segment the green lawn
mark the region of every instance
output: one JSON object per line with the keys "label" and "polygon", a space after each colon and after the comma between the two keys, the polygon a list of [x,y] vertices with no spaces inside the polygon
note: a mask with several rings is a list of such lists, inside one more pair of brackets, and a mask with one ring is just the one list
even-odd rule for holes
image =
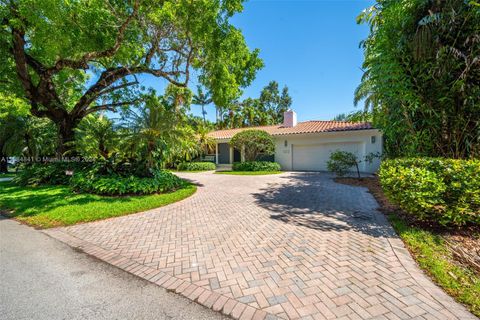
{"label": "green lawn", "polygon": [[4,174],[0,174],[0,178],[11,178],[15,177],[15,173],[8,173]]}
{"label": "green lawn", "polygon": [[215,174],[219,174],[236,175],[267,175],[283,173],[280,171],[216,171]]}
{"label": "green lawn", "polygon": [[171,193],[140,196],[110,197],[88,194],[74,194],[68,187],[58,186],[21,187],[9,182],[0,182],[0,209],[7,211],[10,216],[14,216],[19,220],[36,227],[45,228],[60,226],[71,225],[76,223],[92,221],[129,214],[167,205],[185,198],[196,192],[196,186],[191,185]]}
{"label": "green lawn", "polygon": [[177,172],[184,173],[197,173],[213,171],[214,170],[168,170],[173,173],[179,173]]}
{"label": "green lawn", "polygon": [[421,268],[425,271],[449,294],[454,297],[460,302],[464,303],[476,316],[480,316],[480,277],[471,270],[453,263],[452,255],[447,245],[441,236],[430,231],[407,225],[402,219],[394,215],[389,215],[389,219],[396,231],[405,243]]}

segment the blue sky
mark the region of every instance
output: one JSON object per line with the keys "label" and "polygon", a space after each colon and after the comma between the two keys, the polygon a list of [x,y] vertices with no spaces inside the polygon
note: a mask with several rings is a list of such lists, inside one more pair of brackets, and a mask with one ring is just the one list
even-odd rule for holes
{"label": "blue sky", "polygon": [[[299,121],[310,120],[329,120],[338,114],[355,110],[353,103],[353,93],[360,80],[362,73],[360,69],[363,59],[362,51],[359,47],[359,42],[367,37],[368,27],[364,25],[357,25],[355,19],[362,10],[373,3],[369,0],[312,0],[308,1],[290,0],[249,0],[244,5],[244,11],[232,18],[232,23],[242,31],[250,48],[259,48],[261,57],[264,61],[265,67],[259,71],[255,80],[244,92],[244,97],[258,97],[260,90],[272,80],[276,80],[281,86],[288,85],[293,101],[292,107],[297,113]],[[214,120],[215,114],[213,106],[207,106],[208,119]],[[199,106],[192,105],[192,112],[197,115],[201,115]]]}

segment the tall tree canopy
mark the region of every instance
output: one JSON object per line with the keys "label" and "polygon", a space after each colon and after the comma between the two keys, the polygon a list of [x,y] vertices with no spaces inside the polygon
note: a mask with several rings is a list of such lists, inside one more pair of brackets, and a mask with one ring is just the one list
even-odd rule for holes
{"label": "tall tree canopy", "polygon": [[220,128],[231,128],[251,126],[271,125],[283,123],[283,115],[290,107],[292,103],[292,99],[289,94],[287,85],[280,92],[278,82],[272,80],[268,85],[263,88],[260,94],[259,98],[248,98],[242,101],[235,100],[229,103],[227,107],[223,108],[224,112],[222,119],[218,124]]}
{"label": "tall tree canopy", "polygon": [[192,68],[198,70],[199,82],[211,92],[214,103],[221,105],[239,96],[241,88],[249,84],[262,64],[257,50],[252,51],[248,48],[240,31],[229,23],[229,17],[242,10],[242,0],[204,0],[200,1],[182,0],[81,0],[77,1],[57,0],[1,0],[0,19],[2,26],[0,36],[0,90],[16,94],[29,102],[31,115],[48,118],[57,125],[59,132],[58,154],[64,154],[74,137],[74,129],[86,115],[103,110],[114,110],[122,106],[129,106],[137,102],[143,89],[139,84],[137,76],[143,74],[164,79],[179,87],[187,87]]}
{"label": "tall tree canopy", "polygon": [[364,67],[365,73],[362,82],[356,91],[356,102],[365,101],[365,106],[373,113],[374,121],[384,132],[386,152],[391,156],[420,155],[452,157],[457,158],[480,157],[480,5],[476,1],[452,0],[377,0],[376,4],[359,15],[359,21],[370,24],[370,34],[363,44],[365,55]]}

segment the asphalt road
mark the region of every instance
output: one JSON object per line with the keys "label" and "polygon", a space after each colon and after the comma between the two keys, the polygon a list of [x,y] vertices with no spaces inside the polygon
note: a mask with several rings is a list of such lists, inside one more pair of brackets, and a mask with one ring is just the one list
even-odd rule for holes
{"label": "asphalt road", "polygon": [[76,251],[36,230],[0,216],[0,319],[137,319],[222,319],[219,314],[143,280],[95,259],[83,253]]}

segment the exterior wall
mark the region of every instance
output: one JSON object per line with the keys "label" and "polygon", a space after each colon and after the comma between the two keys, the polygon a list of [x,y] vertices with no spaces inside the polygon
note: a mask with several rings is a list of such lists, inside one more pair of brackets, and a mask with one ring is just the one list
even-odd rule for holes
{"label": "exterior wall", "polygon": [[[309,145],[316,146],[323,145],[328,146],[332,146],[332,149],[338,149],[342,150],[342,143],[347,144],[358,143],[359,149],[357,156],[361,159],[366,155],[370,153],[382,153],[383,148],[382,143],[382,135],[379,130],[375,129],[363,130],[319,133],[311,134],[305,134],[278,136],[274,136],[276,145],[275,152],[275,161],[281,164],[282,170],[290,171],[294,169],[292,166],[293,153],[296,146],[305,146]],[[377,158],[370,164],[362,162],[359,169],[363,172],[373,173],[377,171],[381,161]],[[372,144],[372,137],[375,137],[375,142]]]}

